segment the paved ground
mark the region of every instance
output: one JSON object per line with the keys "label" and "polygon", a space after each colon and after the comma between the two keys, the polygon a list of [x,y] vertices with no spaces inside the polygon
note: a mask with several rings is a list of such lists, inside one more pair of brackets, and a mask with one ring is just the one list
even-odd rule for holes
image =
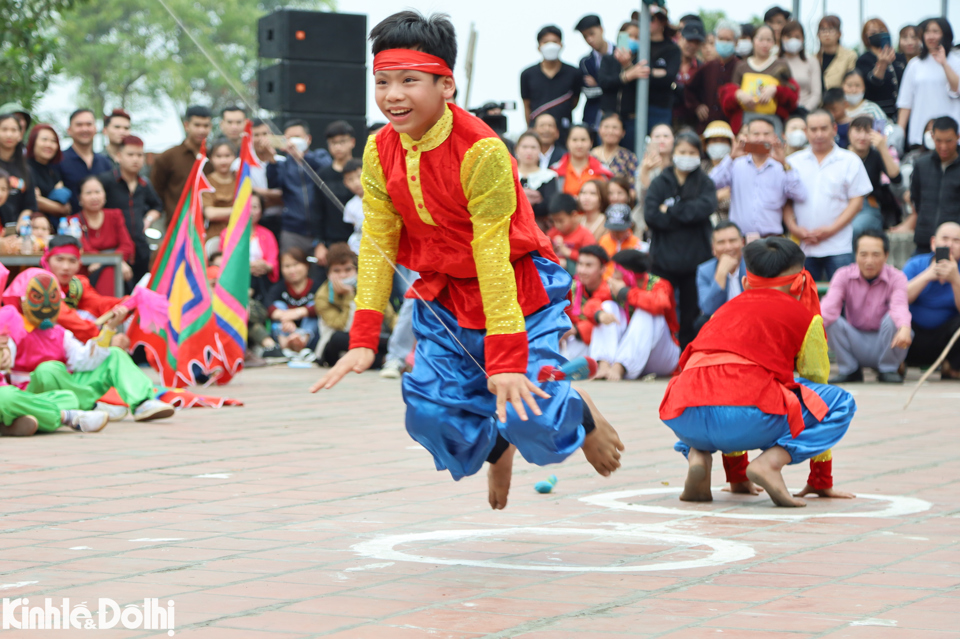
{"label": "paved ground", "polygon": [[[328,395],[316,398],[305,391],[318,372],[280,368],[247,372],[225,391],[248,402],[244,408],[186,410],[168,422],[141,426],[127,421],[90,436],[69,432],[0,442],[4,492],[0,508],[0,597],[81,601],[94,609],[98,598],[110,597],[121,606],[151,597],[175,602],[176,636],[214,638],[306,637],[393,638],[488,637],[563,638],[664,637],[820,637],[942,639],[960,636],[960,508],[957,428],[960,384],[934,382],[923,389],[909,412],[900,410],[909,388],[856,386],[860,409],[848,438],[834,451],[837,485],[865,495],[852,502],[813,502],[804,512],[775,510],[767,499],[717,494],[712,505],[683,505],[675,498],[686,469],[668,430],[655,418],[664,383],[591,383],[597,401],[620,430],[627,447],[625,468],[607,480],[596,476],[581,457],[548,470],[519,463],[509,508],[490,512],[482,475],[456,483],[433,469],[429,455],[406,437],[398,383],[356,375]],[[164,636],[164,632],[116,629],[82,636],[117,637]],[[532,486],[554,471],[560,480],[552,495],[539,495]],[[73,636],[81,633],[6,630],[2,637]],[[789,469],[788,484],[800,486],[806,467]]]}

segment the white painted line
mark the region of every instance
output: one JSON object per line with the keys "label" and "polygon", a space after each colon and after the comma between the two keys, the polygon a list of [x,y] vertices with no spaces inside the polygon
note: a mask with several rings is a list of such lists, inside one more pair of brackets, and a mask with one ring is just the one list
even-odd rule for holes
{"label": "white painted line", "polygon": [[25,586],[35,584],[40,582],[37,581],[22,581],[24,582],[19,582],[7,584],[0,584],[0,590],[17,589]]}
{"label": "white painted line", "polygon": [[209,474],[203,474],[192,477],[194,478],[227,478],[231,477],[232,473],[207,473]]}
{"label": "white painted line", "polygon": [[[875,500],[889,503],[885,509],[871,511],[823,512],[809,505],[822,503],[820,498],[807,499],[808,507],[796,510],[779,508],[773,505],[769,498],[762,494],[749,500],[729,500],[711,502],[714,508],[737,508],[762,509],[771,512],[731,512],[727,510],[706,511],[639,503],[628,503],[622,501],[633,497],[681,493],[682,487],[670,487],[610,492],[580,498],[580,501],[601,507],[638,512],[693,517],[711,517],[733,519],[785,521],[796,521],[817,518],[895,518],[927,511],[933,506],[930,502],[910,497],[858,493],[856,500],[829,500],[829,504],[854,503],[860,499]],[[719,492],[722,487],[713,487],[714,492]]]}
{"label": "white painted line", "polygon": [[92,549],[91,547],[87,546],[76,546],[78,547],[74,547],[68,548],[71,550],[88,550]]}
{"label": "white painted line", "polygon": [[855,621],[848,624],[851,626],[869,626],[892,627],[897,627],[897,621],[877,618],[866,618],[866,619]]}
{"label": "white painted line", "polygon": [[178,541],[183,540],[186,538],[139,538],[128,540],[131,542],[163,542]]}
{"label": "white painted line", "polygon": [[[531,571],[625,573],[691,569],[724,564],[749,559],[755,555],[753,548],[741,542],[678,534],[662,526],[622,526],[619,530],[527,527],[469,530],[447,530],[382,537],[351,546],[352,550],[363,556],[387,560],[446,565],[460,565],[484,568]],[[699,546],[713,548],[712,554],[699,559],[626,566],[581,566],[522,564],[505,563],[492,560],[479,560],[440,558],[407,553],[394,549],[398,545],[428,541],[447,542],[487,538],[502,539],[519,535],[527,535],[540,538],[557,537],[588,536],[606,541],[648,539],[686,551]]]}
{"label": "white painted line", "polygon": [[345,572],[351,572],[358,571],[373,570],[377,569],[384,568],[395,565],[394,562],[389,562],[383,563],[370,564],[362,566],[350,568],[346,568]]}

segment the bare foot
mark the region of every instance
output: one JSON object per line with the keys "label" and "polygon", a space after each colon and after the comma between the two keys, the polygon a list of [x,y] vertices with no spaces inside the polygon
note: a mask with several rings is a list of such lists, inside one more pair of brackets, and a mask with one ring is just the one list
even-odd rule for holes
{"label": "bare foot", "polygon": [[679,498],[681,501],[700,502],[707,502],[712,501],[712,496],[710,483],[712,462],[712,456],[708,453],[694,449],[690,449],[688,456],[689,467],[683,490]]}
{"label": "bare foot", "polygon": [[516,447],[511,444],[504,452],[496,463],[488,465],[488,484],[489,490],[488,499],[492,508],[496,510],[506,508],[508,495],[512,476],[512,468]]}
{"label": "bare foot", "polygon": [[596,375],[591,379],[596,380],[605,380],[609,374],[610,370],[610,364],[605,361],[598,361],[598,367]]}
{"label": "bare foot", "polygon": [[750,480],[765,489],[775,504],[784,507],[802,507],[807,504],[801,499],[794,498],[790,493],[781,474],[781,468],[791,461],[789,453],[783,448],[778,445],[765,451],[747,466],[746,473]]}
{"label": "bare foot", "polygon": [[298,352],[305,348],[307,343],[306,339],[300,333],[296,333],[289,337],[288,343],[288,347],[292,350]]}
{"label": "bare foot", "polygon": [[625,368],[621,364],[617,363],[611,366],[608,374],[607,379],[611,381],[621,381],[625,373]]}
{"label": "bare foot", "polygon": [[802,497],[811,494],[815,494],[823,498],[830,498],[851,499],[856,497],[855,494],[843,491],[840,491],[834,488],[822,489],[820,490],[812,488],[808,483],[801,492],[795,494],[795,497]]}
{"label": "bare foot", "polygon": [[743,494],[758,495],[764,490],[760,487],[755,485],[750,481],[749,480],[742,482],[731,482],[728,486],[723,488],[722,491],[738,494]]}
{"label": "bare foot", "polygon": [[576,389],[592,413],[596,426],[594,430],[587,434],[582,445],[582,449],[587,460],[601,476],[608,476],[620,466],[620,452],[625,449],[616,431],[608,421],[603,417],[590,397],[582,390]]}
{"label": "bare foot", "polygon": [[37,432],[38,426],[38,421],[34,416],[26,415],[14,419],[10,425],[0,424],[0,435],[5,436],[11,436],[20,437],[33,435]]}

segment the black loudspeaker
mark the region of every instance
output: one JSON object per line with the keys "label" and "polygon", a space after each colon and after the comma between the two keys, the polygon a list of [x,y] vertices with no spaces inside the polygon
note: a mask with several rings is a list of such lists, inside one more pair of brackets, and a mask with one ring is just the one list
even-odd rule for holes
{"label": "black loudspeaker", "polygon": [[260,19],[258,23],[259,47],[259,56],[263,58],[278,58],[309,61],[338,62],[364,64],[366,57],[366,15],[281,9]]}
{"label": "black loudspeaker", "polygon": [[346,115],[323,113],[278,112],[273,120],[281,132],[291,120],[299,119],[305,121],[309,127],[312,140],[311,149],[326,149],[325,131],[328,125],[335,121],[343,120],[349,123],[355,129],[356,145],[353,153],[355,157],[362,157],[363,150],[367,137],[367,127],[364,115]]}
{"label": "black loudspeaker", "polygon": [[341,114],[364,114],[366,110],[366,86],[368,79],[364,64],[328,63],[283,60],[278,64],[260,70],[258,82],[260,107],[274,111],[311,112]]}

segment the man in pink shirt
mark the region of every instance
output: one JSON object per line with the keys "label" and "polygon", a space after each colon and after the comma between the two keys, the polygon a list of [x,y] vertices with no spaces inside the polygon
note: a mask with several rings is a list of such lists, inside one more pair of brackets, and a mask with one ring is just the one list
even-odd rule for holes
{"label": "man in pink shirt", "polygon": [[836,353],[839,375],[830,380],[831,384],[863,381],[863,366],[878,370],[878,381],[885,383],[903,383],[903,377],[898,370],[912,341],[911,320],[907,295],[907,278],[902,272],[886,263],[889,250],[889,239],[880,231],[869,229],[861,233],[855,240],[854,248],[856,263],[838,269],[831,280],[828,292],[820,304],[830,348]]}

